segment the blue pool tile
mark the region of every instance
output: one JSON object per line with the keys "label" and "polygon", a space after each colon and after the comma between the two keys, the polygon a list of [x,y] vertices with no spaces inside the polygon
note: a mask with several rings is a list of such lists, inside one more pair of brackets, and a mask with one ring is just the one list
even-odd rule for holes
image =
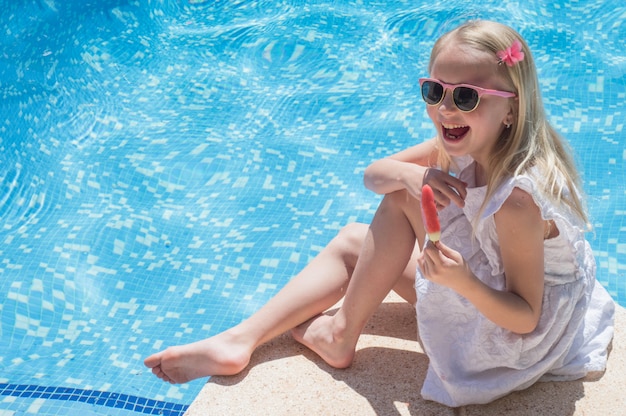
{"label": "blue pool tile", "polygon": [[32,385],[20,385],[4,383],[0,385],[0,396],[3,396],[11,402],[16,398],[27,399],[42,399],[61,402],[78,402],[113,408],[132,410],[140,413],[149,414],[157,414],[161,412],[164,414],[181,415],[185,412],[188,406],[180,404],[160,401],[122,394],[99,391],[92,391],[81,389],[62,387],[48,387]]}

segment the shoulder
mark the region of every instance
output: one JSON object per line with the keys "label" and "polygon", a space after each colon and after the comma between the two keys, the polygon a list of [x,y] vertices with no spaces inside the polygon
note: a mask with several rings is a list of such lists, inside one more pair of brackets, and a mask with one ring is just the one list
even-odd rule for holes
{"label": "shoulder", "polygon": [[531,194],[524,190],[518,187],[514,187],[511,192],[502,205],[501,210],[512,211],[522,211],[533,208],[538,209],[537,205]]}
{"label": "shoulder", "polygon": [[514,187],[509,195],[505,200],[500,208],[495,214],[496,222],[516,223],[521,226],[533,223],[538,224],[542,219],[540,209],[532,195],[526,191],[517,187]]}

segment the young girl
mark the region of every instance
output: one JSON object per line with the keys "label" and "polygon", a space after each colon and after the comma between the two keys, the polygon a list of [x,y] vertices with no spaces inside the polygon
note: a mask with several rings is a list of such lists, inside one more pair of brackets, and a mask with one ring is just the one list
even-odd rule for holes
{"label": "young girl", "polygon": [[[472,21],[442,36],[433,47],[429,65],[430,78],[420,78],[421,92],[438,136],[371,165],[365,171],[365,185],[374,192],[385,195],[370,226],[355,223],[344,228],[307,267],[252,317],[228,331],[195,343],[166,349],[147,358],[144,364],[165,381],[178,383],[204,376],[234,374],[245,368],[255,347],[290,329],[297,340],[314,351],[331,366],[345,368],[352,363],[358,338],[365,324],[391,289],[416,306],[419,334],[430,363],[422,391],[423,398],[454,406],[489,402],[512,391],[526,388],[538,380],[571,380],[605,368],[608,346],[613,336],[613,301],[601,285],[595,283],[595,261],[585,237],[586,215],[581,202],[579,178],[564,143],[548,123],[542,106],[534,61],[522,37],[506,25],[485,21]],[[427,241],[419,204],[423,183],[434,188],[443,234],[438,243]],[[333,315],[319,315],[343,297],[343,306]]]}

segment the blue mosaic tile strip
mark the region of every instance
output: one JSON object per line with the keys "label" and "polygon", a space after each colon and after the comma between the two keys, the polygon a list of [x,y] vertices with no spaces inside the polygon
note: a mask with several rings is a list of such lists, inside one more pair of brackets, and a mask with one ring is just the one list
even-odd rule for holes
{"label": "blue mosaic tile strip", "polygon": [[144,414],[152,414],[172,416],[183,416],[189,405],[178,404],[119,393],[90,390],[75,388],[0,383],[0,396],[7,396],[38,399],[47,399],[65,401],[81,402],[101,406],[128,410]]}

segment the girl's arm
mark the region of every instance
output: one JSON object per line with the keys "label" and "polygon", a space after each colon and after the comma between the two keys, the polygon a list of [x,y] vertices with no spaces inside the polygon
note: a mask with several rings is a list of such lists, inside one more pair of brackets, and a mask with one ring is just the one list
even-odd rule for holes
{"label": "girl's arm", "polygon": [[435,139],[431,139],[401,151],[388,157],[375,161],[366,168],[364,175],[364,185],[370,190],[378,194],[386,194],[403,189],[408,189],[411,193],[415,195],[410,185],[416,178],[423,178],[424,174],[430,165],[429,162],[436,159]]}
{"label": "girl's arm", "polygon": [[444,207],[452,200],[459,206],[463,206],[463,200],[465,196],[465,183],[441,171],[430,167],[437,158],[436,140],[434,138],[399,152],[391,156],[376,161],[367,167],[364,174],[364,183],[367,188],[378,194],[386,194],[405,189],[416,198],[421,198],[421,187],[428,182],[435,191],[437,202]]}
{"label": "girl's arm", "polygon": [[513,332],[522,334],[532,332],[538,324],[541,312],[544,286],[544,256],[543,252],[544,222],[538,208],[529,194],[516,187],[495,216],[495,221],[506,281],[506,289],[501,291],[491,288],[478,279],[470,270],[459,253],[439,243],[436,248],[432,243],[425,250],[423,259],[418,261],[426,277],[440,284],[448,286],[467,299],[484,315],[494,323]]}
{"label": "girl's arm", "polygon": [[532,332],[536,327],[539,321],[541,313],[544,289],[544,228],[545,222],[542,218],[539,208],[529,194],[515,187],[512,193],[494,217],[506,279],[505,305],[501,305],[504,313],[502,326],[508,327],[515,332],[522,333]]}

